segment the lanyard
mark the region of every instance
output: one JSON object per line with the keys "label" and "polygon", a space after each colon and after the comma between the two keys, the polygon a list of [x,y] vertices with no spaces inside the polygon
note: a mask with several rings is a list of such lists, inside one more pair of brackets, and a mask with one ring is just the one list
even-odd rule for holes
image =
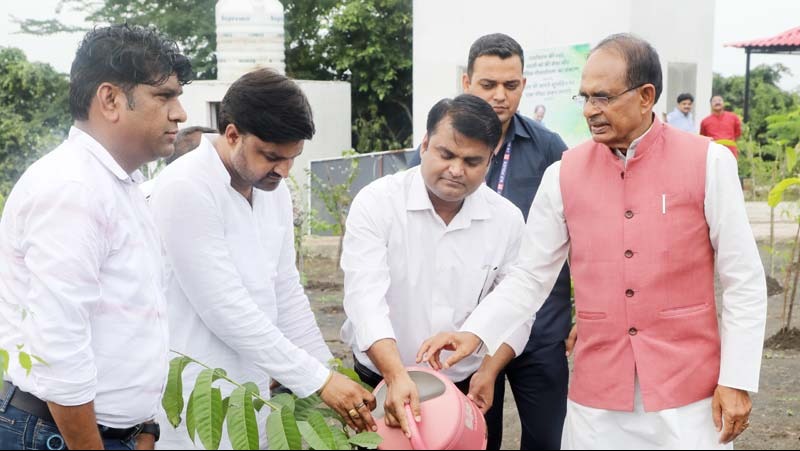
{"label": "lanyard", "polygon": [[497,186],[496,191],[498,194],[502,195],[504,190],[508,167],[510,161],[512,149],[512,141],[509,141],[506,147],[501,168]]}

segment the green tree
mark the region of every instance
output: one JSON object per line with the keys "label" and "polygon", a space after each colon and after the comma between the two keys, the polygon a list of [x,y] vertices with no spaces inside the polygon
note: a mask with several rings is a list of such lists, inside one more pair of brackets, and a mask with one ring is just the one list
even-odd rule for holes
{"label": "green tree", "polygon": [[[797,95],[782,90],[778,85],[783,76],[791,73],[788,68],[780,64],[760,65],[751,70],[750,120],[749,125],[752,136],[758,143],[765,144],[768,139],[767,133],[768,129],[767,117],[772,115],[786,113],[799,103]],[[722,95],[725,99],[727,106],[739,115],[743,115],[745,82],[745,76],[738,76],[724,77],[718,74],[714,74],[712,91],[716,95]]]}
{"label": "green tree", "polygon": [[[281,0],[285,10],[286,57],[287,75],[297,79],[346,81],[351,83],[352,95],[353,143],[356,150],[361,153],[406,147],[411,145],[412,123],[411,113],[412,89],[412,0]],[[68,8],[84,13],[87,23],[128,23],[154,26],[178,42],[191,59],[200,79],[216,78],[215,0],[60,0],[56,12]],[[22,32],[40,34],[82,30],[55,19],[47,20],[21,20]]]}
{"label": "green tree", "polygon": [[359,153],[407,147],[411,145],[412,123],[411,103],[412,97],[412,5],[410,0],[345,0],[331,12],[328,33],[317,44],[322,49],[316,53],[325,57],[322,63],[335,73],[337,79],[351,82],[353,91],[354,146]]}
{"label": "green tree", "polygon": [[71,121],[68,109],[68,79],[48,65],[29,62],[20,49],[0,47],[0,132],[0,207],[13,185],[28,166],[46,152],[53,149],[66,135]]}
{"label": "green tree", "polygon": [[[191,60],[198,79],[215,79],[217,72],[216,57],[215,0],[60,0],[56,8],[57,15],[66,9],[83,13],[88,24],[97,24],[128,23],[132,25],[152,26],[176,41],[184,52]],[[78,27],[65,24],[57,19],[41,20],[25,19],[19,21],[23,33],[46,35],[61,32],[88,31],[87,27]]]}

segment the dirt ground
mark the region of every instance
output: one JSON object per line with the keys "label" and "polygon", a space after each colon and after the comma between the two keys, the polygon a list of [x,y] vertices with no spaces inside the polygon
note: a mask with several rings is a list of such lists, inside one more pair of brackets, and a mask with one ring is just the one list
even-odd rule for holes
{"label": "dirt ground", "polygon": [[[735,449],[800,449],[800,350],[782,350],[765,349],[762,366],[760,392],[753,397],[754,404],[750,428],[735,443]],[[303,272],[307,282],[307,291],[320,326],[327,341],[335,355],[352,364],[351,353],[339,339],[339,329],[344,320],[342,305],[342,278],[335,261],[335,240],[314,238],[306,246]],[[519,449],[520,426],[510,389],[505,402],[505,420],[503,449]],[[783,303],[783,294],[775,294],[770,297],[766,338],[772,337],[779,329]],[[800,320],[794,320],[792,326],[800,328]],[[795,318],[800,317],[800,306],[796,307]],[[782,282],[782,278],[776,271],[776,278]],[[763,258],[767,266],[768,257],[764,254]]]}

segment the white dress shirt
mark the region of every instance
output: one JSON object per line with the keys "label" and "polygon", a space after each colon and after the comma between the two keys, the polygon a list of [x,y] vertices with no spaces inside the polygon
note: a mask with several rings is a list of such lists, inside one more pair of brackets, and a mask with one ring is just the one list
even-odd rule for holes
{"label": "white dress shirt", "polygon": [[[465,199],[463,206],[448,226],[435,212],[418,167],[374,181],[354,198],[347,221],[341,264],[345,274],[344,307],[348,318],[342,329],[343,340],[351,346],[358,360],[373,371],[379,372],[365,353],[379,339],[395,339],[404,365],[413,367],[417,351],[424,340],[439,332],[457,330],[482,299],[505,275],[517,257],[524,227],[523,216],[514,205],[484,185]],[[531,316],[517,325],[512,335],[504,338],[517,354],[521,353],[529,339],[532,322]],[[482,358],[472,357],[443,372],[456,382],[464,380],[479,368]]]}
{"label": "white dress shirt", "polygon": [[[234,381],[256,383],[265,397],[269,395],[270,376],[301,397],[307,397],[322,387],[329,374],[326,364],[332,357],[315,320],[296,269],[291,196],[284,182],[272,193],[253,188],[252,205],[230,185],[230,176],[208,136],[204,136],[198,148],[167,167],[158,176],[150,202],[159,229],[162,234],[171,275],[168,286],[169,315],[173,324],[170,335],[171,347],[213,367],[223,368]],[[163,449],[194,448],[183,424],[177,431],[168,425],[158,446]],[[193,364],[184,371],[184,399],[188,399],[200,368]],[[266,407],[258,415],[260,424],[264,424],[269,411]],[[235,387],[220,382],[224,397]],[[266,447],[265,429],[262,428],[261,444]],[[231,447],[224,436],[221,449]]]}
{"label": "white dress shirt", "polygon": [[97,422],[108,427],[126,428],[154,418],[158,412],[168,369],[168,338],[166,305],[164,295],[165,279],[161,243],[144,198],[137,186],[141,173],[127,174],[102,145],[81,130],[72,127],[67,141],[31,166],[16,185],[6,204],[0,224],[0,347],[14,352],[17,344],[25,344],[24,350],[42,358],[48,365],[37,364],[29,376],[14,360],[7,378],[21,389],[44,400],[67,406],[81,405],[94,400]]}

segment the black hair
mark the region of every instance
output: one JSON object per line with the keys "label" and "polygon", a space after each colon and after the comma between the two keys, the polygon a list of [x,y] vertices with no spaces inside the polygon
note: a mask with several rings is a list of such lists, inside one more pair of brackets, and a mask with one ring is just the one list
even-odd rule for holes
{"label": "black hair", "polygon": [[165,158],[165,164],[168,165],[175,161],[179,157],[195,149],[200,143],[200,139],[194,139],[194,135],[199,133],[203,134],[208,133],[217,133],[217,130],[212,128],[200,126],[192,126],[182,129],[178,132],[175,141],[175,151],[169,157]]}
{"label": "black hair", "polygon": [[253,135],[265,142],[281,144],[311,139],[315,132],[312,110],[306,96],[294,81],[269,69],[259,69],[244,75],[231,85],[221,103],[219,117],[219,133],[224,134],[228,124],[234,124],[240,133]]}
{"label": "black hair", "polygon": [[481,98],[467,94],[463,94],[453,99],[446,98],[441,100],[430,110],[427,120],[427,132],[429,137],[435,134],[438,126],[444,118],[449,117],[455,130],[466,137],[480,141],[492,150],[496,148],[502,136],[502,125],[497,115],[489,104]]}
{"label": "black hair", "polygon": [[524,53],[522,48],[518,42],[509,36],[501,33],[496,33],[483,36],[476,40],[472,45],[469,52],[467,71],[470,78],[473,73],[475,60],[482,56],[497,56],[502,59],[506,59],[515,56],[519,57],[524,70]]}
{"label": "black hair", "polygon": [[620,53],[627,63],[627,72],[626,81],[629,89],[646,84],[651,84],[656,88],[654,103],[658,102],[663,90],[662,70],[658,53],[650,43],[634,35],[626,33],[610,35],[593,48],[591,53],[604,48],[610,48]]}
{"label": "black hair", "polygon": [[70,112],[74,120],[87,120],[89,116],[89,109],[98,87],[103,83],[111,83],[120,87],[128,98],[128,107],[134,109],[131,93],[136,86],[142,84],[158,86],[164,83],[174,74],[182,85],[190,82],[193,75],[191,63],[180,51],[175,42],[158,33],[155,29],[124,24],[96,28],[86,34],[79,46],[70,70],[69,99]]}
{"label": "black hair", "polygon": [[692,103],[694,102],[694,98],[692,94],[688,93],[681,93],[677,98],[677,103],[680,103],[687,100],[691,101]]}

